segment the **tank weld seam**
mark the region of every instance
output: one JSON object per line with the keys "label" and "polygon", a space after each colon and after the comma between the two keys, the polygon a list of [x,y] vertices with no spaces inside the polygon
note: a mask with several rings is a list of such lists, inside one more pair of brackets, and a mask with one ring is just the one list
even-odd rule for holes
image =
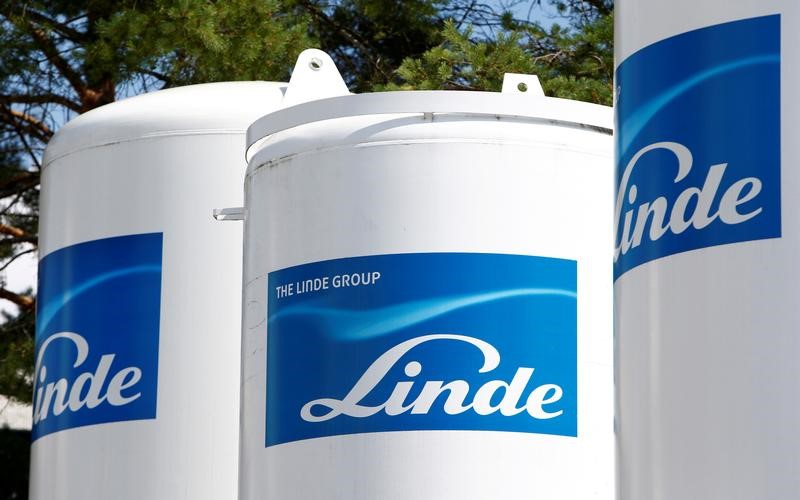
{"label": "tank weld seam", "polygon": [[247,170],[246,177],[250,177],[263,168],[273,167],[290,160],[297,158],[349,149],[363,149],[373,147],[402,146],[409,146],[419,144],[438,144],[447,143],[501,146],[505,145],[514,146],[533,146],[546,144],[550,150],[559,151],[574,151],[593,156],[604,156],[594,150],[598,148],[578,148],[573,144],[562,142],[537,141],[527,140],[512,141],[501,139],[493,140],[466,138],[456,138],[450,137],[437,139],[399,139],[338,144],[333,146],[325,146],[298,152],[291,153],[266,160]]}
{"label": "tank weld seam", "polygon": [[[435,116],[444,117],[475,119],[485,121],[499,121],[540,124],[564,128],[590,131],[613,136],[613,129],[571,120],[562,120],[551,118],[532,117],[521,115],[502,115],[490,113],[468,112],[417,112],[402,114],[408,116],[419,116],[424,122],[433,123]],[[252,140],[248,137],[248,144],[245,151],[245,157],[249,160],[257,155],[257,152],[251,155],[251,151],[263,146],[269,139],[287,131],[297,129],[309,124],[329,121],[347,119],[348,117],[331,118],[295,125],[263,135],[259,139]],[[252,131],[253,125],[248,130],[249,135]],[[392,116],[388,114],[383,116]]]}
{"label": "tank weld seam", "polygon": [[77,153],[93,149],[101,148],[150,139],[187,136],[215,135],[244,135],[247,129],[208,129],[198,130],[184,129],[178,130],[149,133],[135,136],[116,139],[110,139],[106,141],[81,147],[63,152],[47,160],[42,167],[44,171],[48,166],[56,161]]}

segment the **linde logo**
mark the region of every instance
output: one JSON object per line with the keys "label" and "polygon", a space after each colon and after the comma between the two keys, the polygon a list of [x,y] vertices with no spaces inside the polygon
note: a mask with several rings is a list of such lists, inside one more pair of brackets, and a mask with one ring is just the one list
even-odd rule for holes
{"label": "linde logo", "polygon": [[89,344],[83,336],[72,332],[60,332],[48,337],[40,347],[34,370],[36,380],[33,413],[33,423],[37,424],[50,416],[57,417],[65,412],[76,412],[84,408],[93,409],[105,402],[112,406],[122,406],[131,403],[141,397],[141,392],[136,392],[135,387],[142,377],[142,370],[134,365],[111,371],[116,354],[102,354],[98,364],[89,371],[79,372],[73,380],[63,378],[48,380],[48,368],[42,361],[49,345],[55,341],[69,342],[75,347],[75,359],[71,367],[78,369],[89,368],[84,366],[89,354]]}
{"label": "linde logo", "polygon": [[775,15],[722,24],[685,33],[648,46],[626,59],[617,69],[617,191],[615,207],[615,240],[614,279],[641,264],[677,253],[731,243],[780,237],[780,16]]}
{"label": "linde logo", "polygon": [[58,250],[40,260],[34,383],[34,410],[32,436],[34,440],[51,433],[83,426],[130,420],[151,419],[156,417],[161,281],[162,235],[155,233],[117,237],[85,242]]}
{"label": "linde logo", "polygon": [[[718,193],[727,167],[727,163],[712,165],[708,170],[702,186],[689,186],[679,192],[673,201],[663,195],[648,201],[637,200],[638,189],[636,184],[631,183],[630,178],[633,170],[641,158],[651,151],[664,150],[674,154],[676,163],[674,182],[677,187],[693,169],[693,159],[691,151],[680,143],[662,142],[649,145],[639,150],[625,167],[617,194],[615,213],[617,241],[614,257],[615,262],[630,250],[648,242],[655,242],[669,232],[678,235],[690,229],[702,230],[718,219],[722,224],[735,225],[748,221],[763,212],[763,207],[755,203],[747,203],[757,198],[762,188],[762,181],[756,177],[747,177],[737,180],[728,186],[723,193]],[[625,205],[633,207],[622,213]]]}
{"label": "linde logo", "polygon": [[[368,256],[324,261],[269,273],[268,296],[265,446],[271,446],[306,439],[361,433],[414,430],[502,431],[577,436],[577,270],[576,261],[519,255],[443,253]],[[288,284],[359,273],[380,278],[343,287],[291,290]]]}
{"label": "linde logo", "polygon": [[[471,410],[479,415],[488,415],[498,412],[504,416],[513,416],[526,412],[530,417],[538,419],[550,419],[563,415],[563,410],[545,408],[558,402],[563,395],[563,389],[557,384],[542,384],[532,389],[526,399],[521,402],[534,372],[534,368],[519,367],[511,381],[489,380],[474,391],[467,380],[457,379],[451,381],[435,380],[425,381],[418,395],[410,397],[416,381],[398,381],[386,401],[376,405],[363,404],[396,364],[412,349],[428,342],[447,340],[467,343],[479,349],[483,357],[483,363],[477,372],[488,373],[500,365],[500,354],[492,345],[474,337],[450,334],[432,334],[405,341],[387,351],[371,364],[343,399],[324,398],[313,400],[302,407],[300,414],[302,419],[308,422],[323,422],[342,415],[358,418],[366,418],[381,412],[391,416],[407,413],[418,415],[428,414],[440,398],[445,395],[441,410],[450,415],[457,415]],[[408,378],[416,378],[423,372],[423,364],[412,359],[405,364],[404,373]]]}

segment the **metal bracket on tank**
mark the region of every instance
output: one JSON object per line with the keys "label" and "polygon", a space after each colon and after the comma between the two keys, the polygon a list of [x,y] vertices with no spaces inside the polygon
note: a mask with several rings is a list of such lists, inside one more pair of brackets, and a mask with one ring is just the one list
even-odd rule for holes
{"label": "metal bracket on tank", "polygon": [[506,73],[505,72],[501,92],[507,94],[525,94],[531,97],[544,97],[545,95],[541,84],[537,75]]}
{"label": "metal bracket on tank", "polygon": [[318,49],[306,49],[299,55],[291,76],[287,89],[281,104],[283,108],[314,100],[351,94],[331,57],[323,51]]}
{"label": "metal bracket on tank", "polygon": [[245,210],[244,207],[228,207],[230,208],[213,209],[212,215],[215,220],[220,221],[240,221],[244,219]]}
{"label": "metal bracket on tank", "polygon": [[332,59],[324,51],[309,48],[300,54],[280,108],[256,120],[247,129],[246,160],[251,161],[251,151],[273,134],[312,122],[369,115],[408,114],[420,114],[427,120],[438,114],[505,119],[538,120],[546,123],[591,130],[608,135],[612,134],[612,108],[580,102],[546,97],[538,77],[534,75],[505,73],[501,92],[406,91],[367,93],[352,97]]}

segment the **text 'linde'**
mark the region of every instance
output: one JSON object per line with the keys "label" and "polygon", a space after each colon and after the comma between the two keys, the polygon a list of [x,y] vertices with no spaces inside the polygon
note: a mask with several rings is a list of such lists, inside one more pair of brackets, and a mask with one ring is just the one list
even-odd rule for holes
{"label": "text 'linde'", "polygon": [[[360,418],[366,418],[381,412],[391,416],[407,413],[424,415],[429,413],[441,395],[447,394],[442,411],[453,416],[471,410],[480,415],[488,415],[498,412],[504,416],[514,416],[526,411],[534,419],[550,419],[560,416],[564,411],[554,408],[550,409],[544,407],[556,403],[563,397],[563,389],[557,384],[542,384],[530,391],[524,403],[520,405],[534,372],[533,368],[519,367],[510,383],[500,380],[489,380],[474,391],[466,380],[456,379],[449,381],[437,380],[425,381],[421,393],[409,403],[408,398],[416,381],[398,381],[388,399],[382,404],[369,406],[362,403],[402,357],[416,347],[429,342],[447,340],[467,343],[479,348],[485,361],[477,372],[486,374],[500,365],[500,354],[491,344],[473,337],[451,334],[431,334],[407,340],[386,351],[370,365],[343,399],[325,398],[313,400],[302,407],[300,417],[307,422],[323,422],[341,415]],[[410,378],[418,377],[423,371],[423,365],[415,359],[405,365],[404,374]],[[500,401],[492,404],[498,394],[502,394]]]}
{"label": "text 'linde'", "polygon": [[[710,166],[702,186],[688,186],[672,200],[663,195],[649,201],[637,200],[638,190],[636,184],[630,184],[631,175],[641,158],[651,151],[660,150],[670,151],[677,159],[677,173],[673,181],[677,185],[691,172],[693,165],[692,152],[686,147],[676,142],[659,142],[644,147],[633,156],[624,170],[617,194],[615,209],[615,262],[629,251],[647,242],[656,242],[668,232],[678,235],[690,229],[701,230],[718,220],[727,225],[736,225],[747,221],[759,215],[763,209],[757,204],[744,205],[757,198],[762,188],[762,180],[752,176],[736,180],[721,195],[719,191],[728,163],[721,163]],[[631,206],[631,210],[622,211],[625,205]]]}
{"label": "text 'linde'", "polygon": [[71,367],[78,369],[86,361],[89,353],[89,344],[83,336],[72,332],[61,332],[50,336],[43,343],[38,354],[35,369],[36,384],[33,417],[34,424],[47,419],[49,415],[58,416],[65,412],[76,412],[84,408],[92,409],[105,402],[112,406],[122,406],[137,400],[142,394],[134,389],[143,376],[140,367],[131,366],[122,368],[112,373],[112,368],[115,357],[114,353],[103,355],[94,370],[80,372],[71,380],[64,378],[48,381],[47,377],[48,373],[47,366],[42,362],[48,347],[52,342],[59,340],[73,343],[76,351],[76,357]]}

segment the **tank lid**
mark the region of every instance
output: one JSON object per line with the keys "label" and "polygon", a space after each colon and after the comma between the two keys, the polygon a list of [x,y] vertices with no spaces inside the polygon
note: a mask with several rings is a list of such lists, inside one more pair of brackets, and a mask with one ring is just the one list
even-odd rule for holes
{"label": "tank lid", "polygon": [[242,134],[255,119],[278,108],[281,104],[287,83],[252,81],[248,82],[228,82],[201,84],[162,90],[124,99],[98,108],[76,117],[58,130],[47,146],[43,163],[44,167],[61,157],[86,149],[117,143],[162,136],[204,134]]}
{"label": "tank lid", "polygon": [[310,49],[300,54],[287,89],[285,99],[277,109],[255,121],[247,131],[247,160],[253,146],[275,133],[310,123],[335,119],[371,115],[419,114],[431,117],[437,114],[490,118],[546,121],[555,125],[579,126],[610,134],[614,125],[610,107],[576,101],[546,97],[536,75],[505,74],[502,92],[427,91],[410,91],[349,94],[335,65],[329,56],[320,50]]}
{"label": "tank lid", "polygon": [[417,114],[433,116],[439,114],[504,119],[533,119],[557,125],[577,126],[594,130],[611,135],[613,128],[613,115],[609,107],[572,100],[545,97],[538,99],[492,92],[430,91],[399,91],[351,95],[318,100],[278,110],[259,119],[252,124],[247,133],[248,160],[251,147],[272,134],[309,123],[332,119],[369,115],[394,114]]}

